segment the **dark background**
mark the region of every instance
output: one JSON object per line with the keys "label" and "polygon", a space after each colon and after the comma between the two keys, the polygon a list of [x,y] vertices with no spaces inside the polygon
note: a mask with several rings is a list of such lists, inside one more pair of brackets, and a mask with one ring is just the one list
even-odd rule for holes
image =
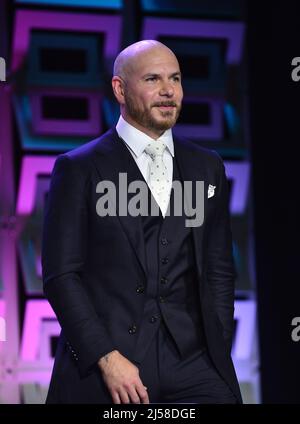
{"label": "dark background", "polygon": [[291,80],[291,62],[293,58],[300,55],[300,6],[298,1],[274,2],[260,2],[259,7],[256,2],[248,1],[248,36],[252,145],[255,227],[258,316],[260,340],[262,397],[263,403],[300,403],[300,362],[300,343],[293,342],[291,338],[291,322],[293,317],[300,316],[300,277],[299,236],[300,232],[299,213],[299,164],[300,84]]}

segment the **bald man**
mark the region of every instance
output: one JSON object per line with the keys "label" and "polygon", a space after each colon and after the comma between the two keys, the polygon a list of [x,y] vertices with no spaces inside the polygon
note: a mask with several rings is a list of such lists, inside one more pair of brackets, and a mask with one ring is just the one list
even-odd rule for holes
{"label": "bald man", "polygon": [[[166,45],[154,40],[143,40],[124,49],[115,60],[111,87],[120,106],[120,117],[117,125],[99,138],[58,157],[53,170],[45,212],[42,257],[44,292],[55,312],[62,328],[46,403],[242,403],[241,395],[230,355],[233,329],[234,273],[228,201],[228,186],[221,157],[173,134],[172,129],[180,113],[183,94],[180,67],[174,54]],[[203,183],[203,203],[205,214],[200,226],[187,225],[187,208],[181,207],[182,214],[175,213],[175,207],[183,206],[184,196],[178,199],[172,184],[178,182],[183,186],[186,181]],[[127,187],[138,182],[144,191],[146,206],[141,213],[131,212],[135,193]],[[103,213],[104,200],[116,209]],[[129,208],[120,212],[120,203],[125,197]]]}

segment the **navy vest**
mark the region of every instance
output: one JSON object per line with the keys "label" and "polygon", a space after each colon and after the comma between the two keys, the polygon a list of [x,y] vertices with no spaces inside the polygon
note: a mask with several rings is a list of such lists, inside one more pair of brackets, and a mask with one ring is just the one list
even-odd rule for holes
{"label": "navy vest", "polygon": [[[143,318],[139,330],[134,359],[137,362],[141,362],[163,319],[182,359],[197,350],[204,350],[206,345],[203,330],[201,308],[199,299],[198,280],[195,264],[195,255],[191,229],[185,226],[186,215],[174,216],[174,193],[172,189],[170,200],[170,212],[164,219],[159,209],[159,216],[142,216],[147,265],[147,285],[144,293],[146,297]],[[173,179],[182,181],[175,157],[173,163]],[[149,209],[150,211],[150,200],[155,202],[150,190],[148,190]]]}

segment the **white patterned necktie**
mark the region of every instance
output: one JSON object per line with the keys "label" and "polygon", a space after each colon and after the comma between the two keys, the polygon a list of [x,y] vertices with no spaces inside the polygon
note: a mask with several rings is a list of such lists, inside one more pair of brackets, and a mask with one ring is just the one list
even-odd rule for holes
{"label": "white patterned necktie", "polygon": [[150,169],[150,187],[155,199],[157,202],[164,216],[168,208],[169,198],[169,192],[168,188],[169,184],[169,179],[167,173],[167,169],[163,161],[163,154],[166,146],[163,142],[159,140],[155,140],[146,146],[145,151],[151,158]]}

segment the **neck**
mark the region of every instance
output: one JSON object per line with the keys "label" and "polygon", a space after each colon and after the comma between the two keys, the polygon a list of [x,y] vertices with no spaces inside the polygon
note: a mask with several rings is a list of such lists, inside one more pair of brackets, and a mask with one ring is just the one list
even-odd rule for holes
{"label": "neck", "polygon": [[161,131],[150,128],[146,128],[140,125],[129,117],[122,114],[123,119],[128,123],[140,131],[144,133],[148,136],[155,140],[159,138],[165,131],[166,130],[161,130]]}

